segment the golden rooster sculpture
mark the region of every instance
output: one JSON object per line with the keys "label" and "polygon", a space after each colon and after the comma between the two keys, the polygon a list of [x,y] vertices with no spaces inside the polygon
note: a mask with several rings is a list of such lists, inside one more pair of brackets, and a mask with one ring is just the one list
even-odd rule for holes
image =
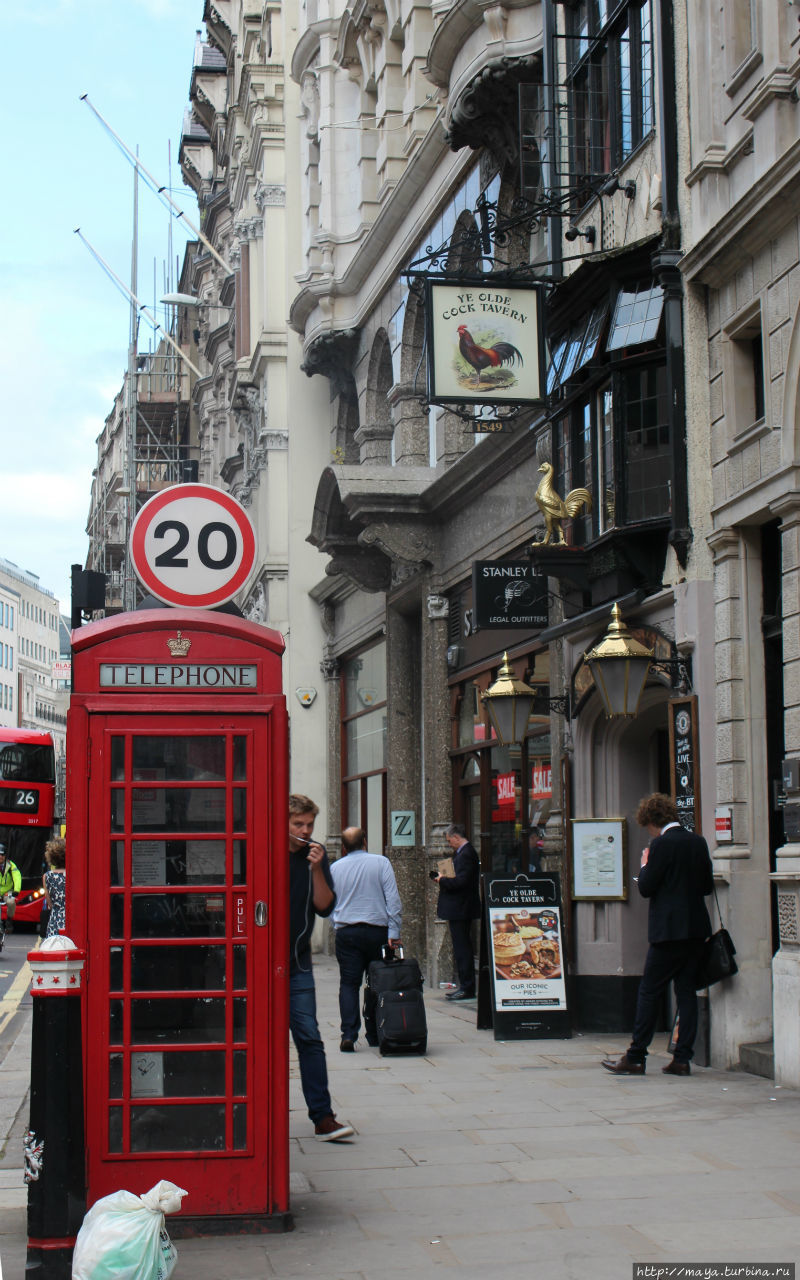
{"label": "golden rooster sculpture", "polygon": [[554,468],[549,462],[543,462],[537,470],[544,475],[535,493],[535,500],[544,517],[545,525],[545,537],[541,540],[535,540],[532,545],[536,546],[545,545],[553,541],[555,545],[567,545],[561,524],[562,519],[576,516],[581,507],[585,506],[588,513],[592,511],[592,499],[589,491],[582,487],[571,490],[563,500],[556,491],[552,482]]}

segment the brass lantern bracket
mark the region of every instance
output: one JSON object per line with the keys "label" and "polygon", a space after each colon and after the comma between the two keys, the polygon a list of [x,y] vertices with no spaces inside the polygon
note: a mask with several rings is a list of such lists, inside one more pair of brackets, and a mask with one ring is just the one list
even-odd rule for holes
{"label": "brass lantern bracket", "polygon": [[693,692],[691,656],[687,655],[681,655],[671,659],[654,658],[651,668],[651,672],[656,674],[661,670],[666,668],[669,673],[671,687],[682,695],[688,695]]}

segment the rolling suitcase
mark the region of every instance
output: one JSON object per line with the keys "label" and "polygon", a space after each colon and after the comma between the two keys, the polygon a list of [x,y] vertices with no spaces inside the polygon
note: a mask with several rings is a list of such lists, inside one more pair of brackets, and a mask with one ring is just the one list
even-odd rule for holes
{"label": "rolling suitcase", "polygon": [[422,991],[417,989],[398,991],[382,991],[377,1000],[377,1024],[378,1042],[381,1055],[392,1053],[412,1053],[425,1054],[427,1049],[427,1022]]}
{"label": "rolling suitcase", "polygon": [[413,958],[405,960],[401,946],[395,949],[384,946],[382,959],[371,963],[368,968],[364,994],[363,1014],[368,1043],[373,1044],[378,1043],[376,1025],[378,1000],[382,992],[391,991],[422,991],[423,979],[418,961]]}

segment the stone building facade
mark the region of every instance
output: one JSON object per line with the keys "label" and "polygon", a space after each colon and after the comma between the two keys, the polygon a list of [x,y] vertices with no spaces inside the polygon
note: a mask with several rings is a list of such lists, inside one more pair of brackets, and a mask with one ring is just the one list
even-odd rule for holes
{"label": "stone building facade", "polygon": [[688,116],[689,169],[686,180],[692,243],[681,265],[689,297],[689,383],[696,412],[689,426],[697,462],[691,477],[709,515],[705,536],[713,559],[715,695],[714,801],[732,812],[732,839],[714,850],[721,902],[736,943],[747,990],[734,983],[715,1000],[711,1045],[716,1059],[735,1062],[740,1044],[753,1041],[771,1071],[774,1035],[774,1070],[779,1081],[800,1083],[800,936],[797,926],[800,841],[796,771],[800,753],[797,624],[799,290],[797,194],[799,177],[798,106],[800,43],[798,5],[755,2],[747,5],[688,5],[689,99],[706,105]]}
{"label": "stone building facade", "polygon": [[[427,872],[445,850],[442,833],[450,820],[464,821],[487,873],[526,871],[539,854],[563,876],[574,1025],[622,1032],[629,1027],[646,942],[646,912],[634,885],[640,839],[633,818],[643,792],[677,789],[686,821],[708,836],[721,900],[747,979],[709,993],[710,1056],[719,1066],[738,1063],[742,1045],[769,1040],[775,1022],[778,1069],[790,1080],[799,1057],[786,1026],[797,1026],[799,834],[785,829],[780,761],[800,757],[794,684],[798,656],[784,621],[797,615],[796,425],[796,150],[797,6],[658,0],[515,0],[496,6],[405,0],[274,2],[230,0],[205,6],[207,38],[198,42],[181,153],[182,172],[199,197],[207,246],[188,256],[180,288],[199,300],[178,315],[208,373],[193,386],[201,480],[228,488],[251,510],[263,559],[241,608],[287,634],[285,682],[292,710],[292,784],[322,800],[320,828],[333,848],[343,824],[365,825],[370,847],[392,857],[405,902],[405,944],[423,959],[430,982],[453,975]],[[430,336],[422,277],[442,273],[465,280],[538,282],[546,298],[547,385],[541,398],[489,433],[484,409],[432,403],[425,376]],[[583,654],[605,633],[613,603],[656,659],[635,718],[606,721]],[[477,624],[473,564],[525,562],[546,579],[547,616],[530,631]],[[571,900],[574,822],[621,821],[628,843],[622,894]],[[494,682],[505,652],[539,698],[524,741],[509,748],[491,740],[480,695]],[[537,492],[587,491],[592,500],[563,522],[566,545],[546,545]],[[692,768],[677,769],[676,733],[686,724]]]}
{"label": "stone building facade", "polygon": [[291,786],[318,799],[326,822],[327,798],[322,792],[326,765],[325,701],[319,660],[324,636],[320,613],[308,594],[319,574],[318,558],[306,542],[315,477],[327,459],[327,442],[317,425],[328,409],[326,397],[301,374],[298,347],[286,325],[290,281],[300,266],[301,200],[299,185],[286,182],[299,154],[300,95],[288,72],[293,20],[292,6],[235,1],[206,7],[206,39],[197,38],[190,85],[190,102],[179,152],[183,178],[198,196],[204,239],[185,258],[179,291],[197,299],[197,305],[177,307],[180,342],[195,342],[203,376],[192,383],[192,408],[197,420],[198,480],[225,488],[248,510],[256,532],[259,565],[239,603],[246,617],[284,633],[287,644],[283,673],[291,721]]}

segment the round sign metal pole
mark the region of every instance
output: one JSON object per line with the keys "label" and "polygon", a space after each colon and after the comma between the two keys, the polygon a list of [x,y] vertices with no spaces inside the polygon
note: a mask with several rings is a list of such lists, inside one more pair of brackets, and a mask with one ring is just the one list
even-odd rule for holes
{"label": "round sign metal pole", "polygon": [[210,485],[190,483],[173,486],[153,496],[138,512],[131,531],[130,555],[137,576],[147,591],[166,604],[179,607],[214,608],[232,599],[248,580],[255,562],[256,542],[253,526],[245,509],[229,494]]}

